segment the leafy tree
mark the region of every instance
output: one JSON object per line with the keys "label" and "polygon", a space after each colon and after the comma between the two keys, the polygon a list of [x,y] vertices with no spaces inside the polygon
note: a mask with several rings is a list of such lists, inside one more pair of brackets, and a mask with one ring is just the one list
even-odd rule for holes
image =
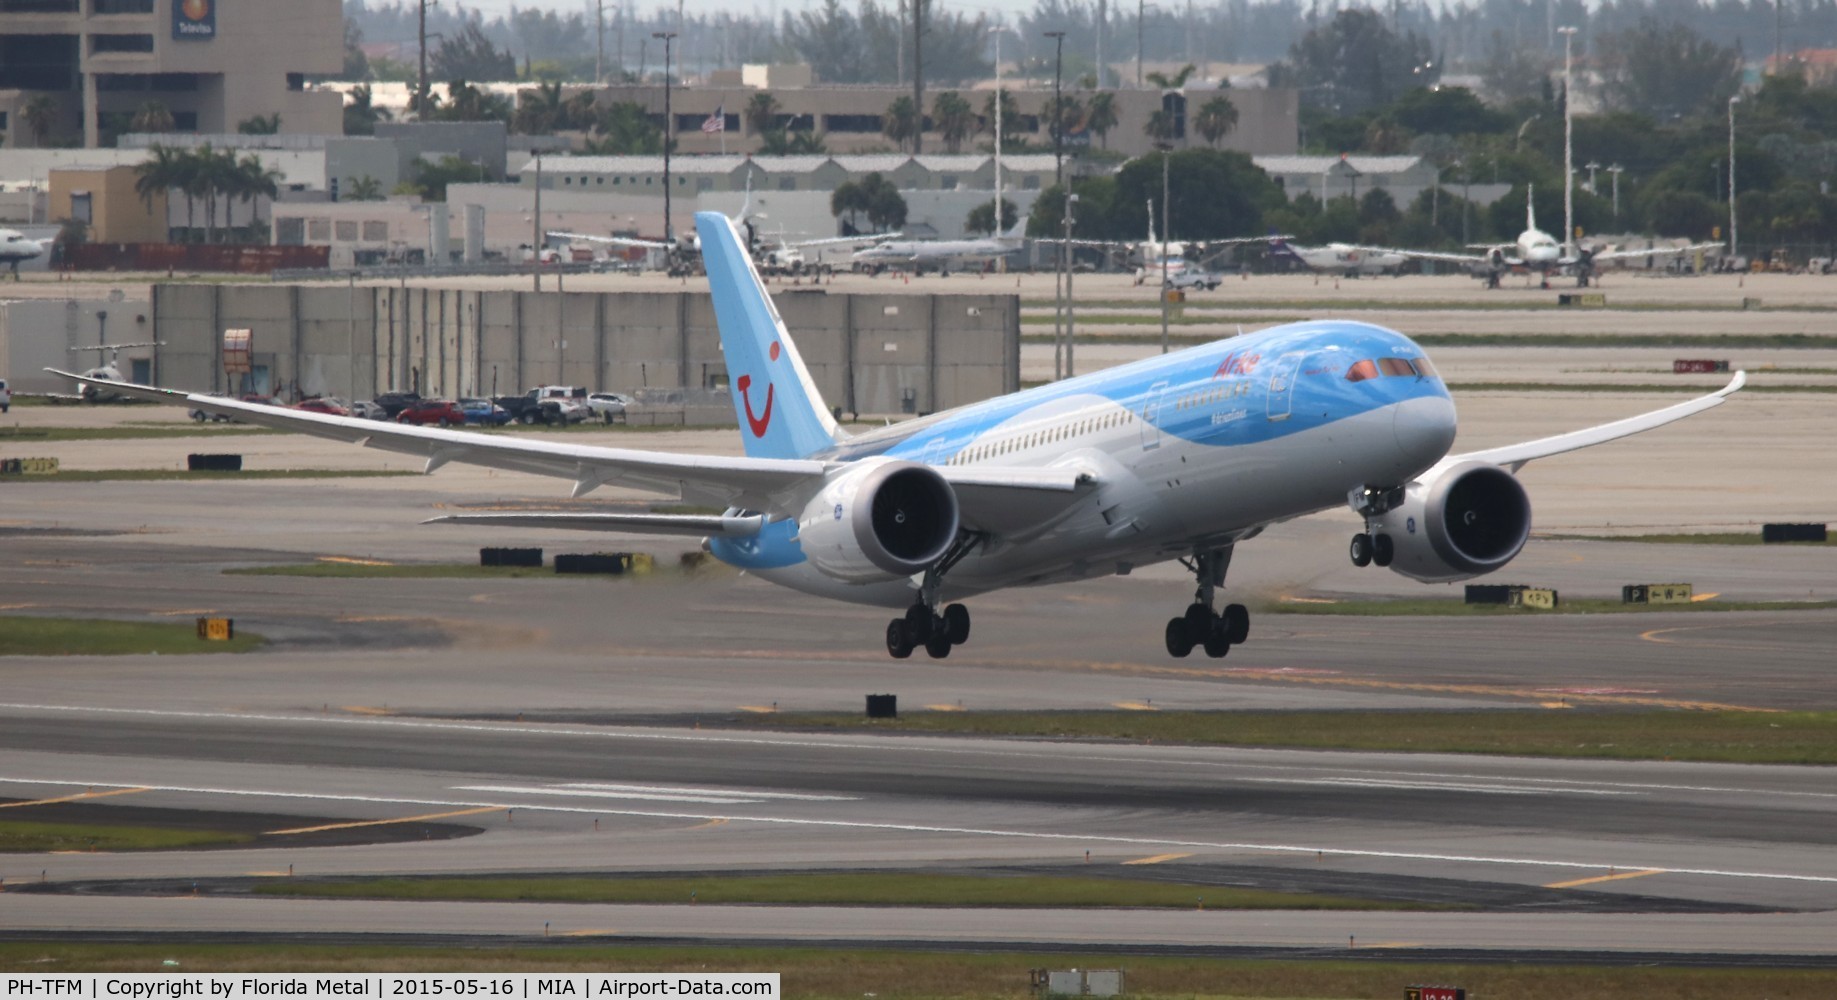
{"label": "leafy tree", "polygon": [[149,133],[160,133],[173,131],[175,127],[175,120],[169,108],[162,102],[155,100],[144,102],[135,113],[131,121],[131,129],[136,132]]}
{"label": "leafy tree", "polygon": [[593,93],[588,90],[581,90],[571,97],[564,97],[562,85],[559,81],[543,81],[534,88],[518,92],[517,107],[511,121],[514,131],[529,135],[551,134],[558,131],[585,130],[595,121]]}
{"label": "leafy tree", "polygon": [[361,81],[370,77],[370,63],[361,47],[363,43],[363,33],[354,20],[346,16],[344,20],[344,44],[343,67],[339,78],[349,81]]}
{"label": "leafy tree", "polygon": [[961,152],[963,141],[977,131],[977,117],[971,104],[956,91],[946,91],[935,97],[932,116],[935,126],[944,142],[948,153],[955,154]]}
{"label": "leafy tree", "polygon": [[470,163],[455,155],[447,155],[436,163],[420,162],[413,182],[417,191],[425,201],[445,202],[448,185],[455,183],[479,183],[489,180],[488,172],[481,165]]}
{"label": "leafy tree", "polygon": [[513,115],[507,98],[481,89],[463,79],[453,79],[448,84],[448,98],[443,106],[437,95],[430,94],[431,107],[422,113],[422,119],[457,122],[480,121],[509,121]]}
{"label": "leafy tree", "polygon": [[346,135],[374,135],[376,122],[389,119],[388,112],[374,105],[370,85],[360,83],[347,93],[347,101],[343,109],[343,130]]}
{"label": "leafy tree", "polygon": [[1413,132],[1452,135],[1502,132],[1512,126],[1508,115],[1488,108],[1471,90],[1464,87],[1444,86],[1435,88],[1421,87],[1408,91],[1395,101],[1387,111],[1399,124]]}
{"label": "leafy tree", "polygon": [[1194,128],[1213,148],[1237,125],[1239,118],[1238,109],[1228,97],[1221,95],[1207,100],[1200,108],[1194,118]]}
{"label": "leafy tree", "polygon": [[1560,63],[1546,51],[1528,46],[1513,45],[1503,31],[1494,30],[1487,43],[1486,54],[1478,67],[1484,90],[1495,100],[1504,103],[1537,98],[1548,83],[1551,73],[1560,68]]}
{"label": "leafy tree", "polygon": [[516,79],[516,62],[509,50],[499,50],[486,35],[477,21],[469,21],[462,32],[443,38],[438,48],[429,58],[429,72],[432,77],[447,80],[466,80],[503,81]]}
{"label": "leafy tree", "polygon": [[1440,73],[1428,40],[1412,32],[1398,34],[1388,27],[1383,16],[1368,8],[1341,9],[1331,21],[1307,32],[1291,46],[1286,62],[1270,69],[1270,84],[1299,86],[1304,104],[1328,108],[1343,113],[1354,113],[1387,104],[1410,89],[1434,83]]}
{"label": "leafy tree", "polygon": [[[1004,146],[1008,145],[1023,128],[1022,114],[1013,93],[1006,88],[1002,88],[999,93],[1001,104],[1001,140]],[[995,111],[997,96],[992,92],[985,98],[982,115],[987,127],[992,133],[995,129]]]}
{"label": "leafy tree", "polygon": [[1005,232],[1013,227],[1018,221],[1017,211],[1013,202],[1004,197],[1002,201],[1002,219],[1000,227],[995,226],[994,212],[995,204],[993,199],[976,206],[968,215],[965,225],[966,231],[974,233],[985,233],[992,234],[998,230]]}
{"label": "leafy tree", "polygon": [[[852,13],[840,0],[824,0],[820,7],[784,17],[779,29],[781,43],[812,67],[819,79],[831,83],[897,83],[899,66],[912,66],[909,14],[913,0],[894,0],[884,6],[877,0],[862,0]],[[985,78],[993,68],[984,56],[988,23],[984,14],[972,17],[938,9],[933,0],[918,0],[924,25],[924,75],[927,80],[948,83],[966,83]]]}
{"label": "leafy tree", "polygon": [[1058,137],[1074,134],[1084,127],[1085,113],[1082,103],[1076,95],[1071,93],[1062,93],[1056,97],[1048,97],[1042,108],[1042,118],[1046,125],[1049,140],[1057,141]]}
{"label": "leafy tree", "polygon": [[865,214],[872,231],[888,231],[904,226],[908,207],[894,186],[876,171],[861,180],[844,182],[832,192],[831,204],[832,214],[839,218],[845,214],[849,216],[849,222],[844,230],[860,232],[854,220]]}
{"label": "leafy tree", "polygon": [[902,95],[894,100],[885,111],[883,118],[883,134],[897,145],[904,147],[916,137],[922,127],[917,109],[911,97]]}
{"label": "leafy tree", "polygon": [[1604,102],[1612,109],[1644,112],[1663,120],[1687,115],[1715,113],[1739,87],[1741,60],[1739,49],[1717,45],[1680,22],[1667,22],[1647,14],[1633,27],[1601,36],[1599,43]]}
{"label": "leafy tree", "polygon": [[641,106],[632,102],[617,102],[602,110],[594,129],[595,135],[587,144],[589,152],[598,155],[645,155],[660,154],[664,147],[663,131],[649,117]]}
{"label": "leafy tree", "polygon": [[266,115],[257,114],[238,123],[237,129],[240,134],[261,135],[272,135],[280,133],[281,121],[281,115],[277,112]]}
{"label": "leafy tree", "polygon": [[1183,66],[1172,77],[1157,71],[1146,72],[1145,78],[1148,83],[1164,91],[1175,91],[1183,89],[1190,78],[1197,73],[1197,68],[1194,64],[1188,63]]}

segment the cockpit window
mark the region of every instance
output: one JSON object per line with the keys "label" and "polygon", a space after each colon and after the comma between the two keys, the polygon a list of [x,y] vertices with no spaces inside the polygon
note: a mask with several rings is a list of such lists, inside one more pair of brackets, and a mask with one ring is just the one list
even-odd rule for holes
{"label": "cockpit window", "polygon": [[1358,361],[1349,366],[1345,377],[1348,382],[1358,382],[1383,376],[1388,377],[1399,376],[1433,378],[1439,376],[1426,358],[1385,357]]}
{"label": "cockpit window", "polygon": [[1357,382],[1377,378],[1379,373],[1375,362],[1369,359],[1359,361],[1350,366],[1345,377],[1348,382]]}
{"label": "cockpit window", "polygon": [[1423,378],[1438,378],[1439,374],[1429,360],[1425,357],[1416,357],[1412,362],[1417,374]]}
{"label": "cockpit window", "polygon": [[1404,358],[1387,357],[1378,360],[1378,364],[1381,371],[1387,376],[1409,376],[1413,377],[1417,374],[1410,361]]}

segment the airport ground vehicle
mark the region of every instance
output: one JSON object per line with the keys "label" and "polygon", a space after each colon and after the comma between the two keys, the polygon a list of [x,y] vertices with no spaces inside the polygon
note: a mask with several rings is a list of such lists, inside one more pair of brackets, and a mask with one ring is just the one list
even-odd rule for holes
{"label": "airport ground vehicle", "polygon": [[1190,290],[1195,289],[1214,290],[1220,283],[1219,276],[1204,271],[1192,269],[1184,269],[1170,275],[1163,287]]}
{"label": "airport ground vehicle", "polygon": [[422,398],[418,392],[412,391],[393,391],[380,394],[372,401],[382,408],[385,414],[385,419],[393,420],[406,408]]}
{"label": "airport ground vehicle", "polygon": [[350,410],[338,399],[331,397],[312,397],[299,402],[294,408],[309,412],[322,413],[339,416],[345,416],[350,415]]}
{"label": "airport ground vehicle", "polygon": [[606,392],[589,393],[586,402],[592,415],[608,423],[612,423],[622,418],[626,409],[631,403],[631,398],[620,393]]}
{"label": "airport ground vehicle", "polygon": [[442,427],[461,425],[466,423],[466,416],[455,401],[446,399],[422,399],[407,407],[396,416],[396,422],[423,426],[433,424]]}
{"label": "airport ground vehicle", "polygon": [[5,413],[9,411],[11,400],[11,392],[6,379],[0,379],[0,413]]}
{"label": "airport ground vehicle", "polygon": [[350,415],[361,419],[384,420],[388,419],[387,410],[374,401],[356,401],[349,405]]}

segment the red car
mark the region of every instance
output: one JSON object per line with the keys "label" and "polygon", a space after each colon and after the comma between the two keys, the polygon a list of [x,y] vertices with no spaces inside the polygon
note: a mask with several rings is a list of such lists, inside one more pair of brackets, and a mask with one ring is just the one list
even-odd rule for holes
{"label": "red car", "polygon": [[457,426],[465,424],[465,414],[455,401],[447,399],[423,399],[413,403],[403,410],[396,418],[397,422],[402,423],[422,425],[434,424],[442,427]]}
{"label": "red car", "polygon": [[349,410],[333,400],[317,397],[302,400],[295,408],[299,410],[309,412],[340,416],[349,416]]}

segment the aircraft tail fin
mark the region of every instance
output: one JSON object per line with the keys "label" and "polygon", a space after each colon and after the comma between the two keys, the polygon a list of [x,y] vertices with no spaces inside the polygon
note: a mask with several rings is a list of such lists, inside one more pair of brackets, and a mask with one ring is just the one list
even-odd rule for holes
{"label": "aircraft tail fin", "polygon": [[801,458],[825,450],[842,436],[760,278],[732,221],[718,212],[697,212],[695,218],[745,452],[748,457]]}
{"label": "aircraft tail fin", "polygon": [[1527,183],[1527,220],[1526,225],[1527,231],[1532,231],[1537,229],[1535,217],[1534,196],[1534,184]]}

